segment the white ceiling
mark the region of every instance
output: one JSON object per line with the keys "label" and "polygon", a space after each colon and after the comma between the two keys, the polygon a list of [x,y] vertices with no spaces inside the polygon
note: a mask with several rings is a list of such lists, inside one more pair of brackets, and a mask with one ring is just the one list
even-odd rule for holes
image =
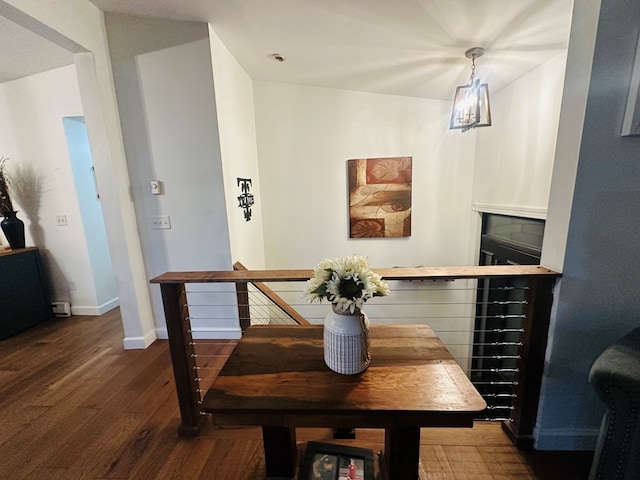
{"label": "white ceiling", "polygon": [[0,15],[0,83],[46,71],[73,63],[73,55],[69,52],[60,47],[5,18]]}
{"label": "white ceiling", "polygon": [[[233,55],[253,79],[439,99],[451,99],[456,86],[467,82],[470,72],[470,60],[463,55],[466,49],[476,46],[485,47],[486,54],[476,61],[476,75],[495,92],[567,48],[573,0],[90,0],[103,11],[182,20],[209,22]],[[14,50],[26,69],[30,59],[44,62],[23,41],[23,48]],[[275,52],[287,57],[285,63],[276,62],[271,57]],[[59,57],[50,52],[43,56],[50,61]],[[2,70],[8,69],[3,52]],[[45,51],[41,45],[35,52]]]}

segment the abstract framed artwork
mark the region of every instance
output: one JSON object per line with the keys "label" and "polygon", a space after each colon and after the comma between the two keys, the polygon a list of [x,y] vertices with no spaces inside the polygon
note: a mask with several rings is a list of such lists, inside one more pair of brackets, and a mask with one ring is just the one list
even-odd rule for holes
{"label": "abstract framed artwork", "polygon": [[382,238],[405,237],[411,236],[412,163],[412,157],[389,157],[381,158],[348,159],[349,219],[349,238]]}

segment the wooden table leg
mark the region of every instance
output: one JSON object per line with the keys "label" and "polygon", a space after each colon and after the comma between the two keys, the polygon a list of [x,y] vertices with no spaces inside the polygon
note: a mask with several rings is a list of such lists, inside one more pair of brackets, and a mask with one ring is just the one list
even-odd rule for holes
{"label": "wooden table leg", "polygon": [[384,459],[387,472],[387,478],[392,479],[415,480],[419,479],[419,460],[420,438],[420,427],[403,427],[401,428],[389,428],[385,430],[385,446]]}
{"label": "wooden table leg", "polygon": [[297,454],[295,428],[264,426],[262,427],[264,450],[265,454],[266,474],[268,479],[294,479],[295,473]]}

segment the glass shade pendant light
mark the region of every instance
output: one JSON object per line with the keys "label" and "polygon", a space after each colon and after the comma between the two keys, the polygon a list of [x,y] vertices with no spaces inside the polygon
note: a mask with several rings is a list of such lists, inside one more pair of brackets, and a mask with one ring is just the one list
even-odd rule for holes
{"label": "glass shade pendant light", "polygon": [[479,46],[468,49],[464,55],[472,60],[470,79],[468,85],[458,86],[456,90],[450,124],[450,129],[460,129],[464,132],[472,128],[480,127],[491,126],[491,113],[490,109],[488,88],[487,84],[481,84],[479,79],[475,77],[475,59],[483,55],[485,50]]}

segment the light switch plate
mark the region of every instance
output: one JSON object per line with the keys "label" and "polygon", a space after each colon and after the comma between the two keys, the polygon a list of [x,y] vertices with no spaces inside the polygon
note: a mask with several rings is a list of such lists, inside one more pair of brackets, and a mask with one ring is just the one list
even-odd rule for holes
{"label": "light switch plate", "polygon": [[151,223],[152,229],[171,229],[170,217],[165,215],[161,215],[163,216],[152,216],[151,219]]}

